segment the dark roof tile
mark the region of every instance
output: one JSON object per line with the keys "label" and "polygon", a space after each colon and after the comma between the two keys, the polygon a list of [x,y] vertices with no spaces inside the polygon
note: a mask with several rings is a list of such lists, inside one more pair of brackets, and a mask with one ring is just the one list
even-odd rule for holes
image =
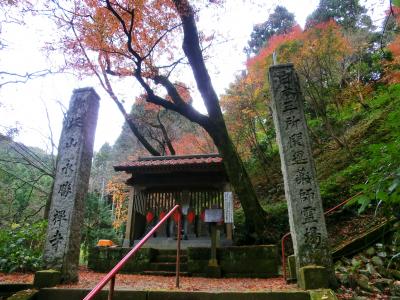
{"label": "dark roof tile", "polygon": [[172,169],[179,169],[183,167],[194,168],[200,168],[214,166],[222,166],[222,157],[217,154],[211,154],[207,155],[199,155],[177,156],[170,156],[148,157],[139,158],[138,160],[126,162],[113,167],[117,171],[137,171],[141,170]]}

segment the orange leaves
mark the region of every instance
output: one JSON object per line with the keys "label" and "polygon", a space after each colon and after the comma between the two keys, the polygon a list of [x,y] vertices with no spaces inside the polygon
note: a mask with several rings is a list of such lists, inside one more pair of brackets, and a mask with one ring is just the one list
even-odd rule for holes
{"label": "orange leaves", "polygon": [[[164,61],[174,59],[176,55],[181,55],[178,50],[181,46],[176,43],[176,28],[179,28],[180,20],[172,1],[121,0],[117,2],[111,1],[108,7],[105,2],[93,0],[75,1],[75,6],[71,9],[72,13],[70,15],[64,11],[59,22],[60,27],[65,29],[65,34],[60,40],[60,48],[64,51],[70,67],[76,70],[93,73],[98,68],[97,63],[93,58],[97,54],[108,53],[108,67],[122,76],[132,76],[135,67],[134,61],[142,60],[142,73],[147,76],[151,76],[155,74],[154,62],[158,60]],[[83,66],[84,60],[90,60],[91,67]],[[68,28],[72,29],[72,35],[68,32]],[[86,51],[85,55],[80,47]]]}
{"label": "orange leaves", "polygon": [[[392,54],[393,60],[387,63],[386,66],[386,73],[384,79],[386,81],[389,83],[400,83],[400,36],[398,33],[397,35],[394,39],[388,46],[388,48]],[[397,6],[393,6],[392,9],[393,9],[394,17],[396,18],[397,26],[400,27],[400,7]]]}
{"label": "orange leaves", "polygon": [[328,55],[334,59],[341,59],[345,55],[350,53],[350,46],[348,42],[344,37],[339,26],[335,21],[332,20],[325,23],[318,24],[305,32],[303,48],[303,52],[305,51],[309,51],[315,54],[322,55],[320,54]]}
{"label": "orange leaves", "polygon": [[[268,67],[272,64],[272,56],[273,52],[277,50],[280,46],[290,41],[294,41],[300,38],[302,34],[302,31],[299,25],[295,25],[289,33],[285,34],[277,35],[272,36],[266,44],[260,51],[257,55],[249,59],[246,64],[248,72],[247,80],[249,80],[257,86],[257,93],[261,92],[264,85]],[[278,53],[278,58],[280,57],[280,53]]]}
{"label": "orange leaves", "polygon": [[238,77],[235,82],[221,99],[221,105],[225,112],[225,120],[235,143],[239,144],[239,151],[242,157],[254,155],[251,151],[251,147],[258,144],[262,140],[268,139],[270,135],[267,128],[272,125],[271,118],[267,108],[269,95],[269,89],[267,76],[269,68],[272,64],[272,54],[276,50],[278,63],[294,63],[296,68],[302,79],[308,76],[303,82],[311,83],[324,89],[324,96],[330,99],[337,96],[328,94],[337,87],[343,73],[342,67],[346,57],[350,54],[352,50],[343,35],[339,26],[333,20],[317,25],[303,32],[299,26],[293,27],[290,33],[272,36],[258,54],[247,61],[247,72]]}
{"label": "orange leaves", "polygon": [[127,221],[127,203],[129,195],[126,189],[126,184],[119,182],[113,182],[112,180],[107,183],[107,187],[106,189],[107,193],[111,194],[112,198],[114,215],[113,227],[117,229],[118,228]]}
{"label": "orange leaves", "polygon": [[[148,112],[149,113],[155,113],[159,112],[161,108],[157,105],[146,101],[146,97],[148,97],[144,94],[142,94],[137,97],[136,96],[135,103],[137,105],[143,107],[144,111]],[[155,116],[152,117],[155,118]]]}
{"label": "orange leaves", "polygon": [[247,65],[248,69],[254,68],[258,64],[264,64],[264,61],[280,46],[284,43],[298,39],[301,37],[302,31],[301,26],[297,25],[292,28],[291,32],[286,34],[276,35],[272,36],[266,44],[264,48],[262,48],[259,54],[252,58],[247,61]]}
{"label": "orange leaves", "polygon": [[190,90],[185,83],[181,82],[176,82],[178,83],[175,83],[176,88],[180,96],[185,103],[191,103],[192,101],[192,97],[190,93]]}
{"label": "orange leaves", "polygon": [[[268,291],[297,290],[296,285],[292,284],[286,284],[282,277],[265,279],[261,278],[219,278],[219,279],[195,277],[191,277],[181,276],[179,291],[194,291],[215,292],[217,293],[239,291],[245,292],[258,291],[263,292]],[[177,290],[175,287],[175,278],[166,276],[157,276],[125,274],[118,274],[116,281],[116,289],[147,290]],[[81,267],[79,271],[79,281],[77,284],[59,285],[58,288],[92,288],[104,277],[105,273],[98,273],[85,269]]]}
{"label": "orange leaves", "polygon": [[201,154],[213,153],[218,152],[214,144],[211,139],[208,135],[204,130],[199,128],[196,133],[185,133],[179,137],[178,137],[173,141],[173,145],[177,155]]}
{"label": "orange leaves", "polygon": [[263,83],[262,81],[263,77],[254,82],[253,78],[249,75],[242,74],[242,76],[236,78],[236,80],[230,87],[226,94],[221,97],[221,105],[224,111],[224,118],[231,136],[241,156],[248,159],[252,154],[251,152],[252,148],[257,142],[257,132],[260,128],[261,124],[260,121],[267,119],[267,107],[262,92]]}
{"label": "orange leaves", "polygon": [[348,43],[341,32],[340,27],[335,21],[332,20],[327,22],[316,25],[308,30],[303,32],[297,24],[290,33],[273,36],[267,43],[265,47],[261,50],[259,54],[254,57],[249,59],[247,63],[248,77],[251,81],[257,83],[261,86],[265,81],[268,67],[272,64],[272,53],[277,50],[278,63],[294,62],[295,65],[300,63],[304,57],[324,54],[328,55],[335,60],[340,59],[346,54],[350,52],[350,47]]}
{"label": "orange leaves", "polygon": [[392,84],[396,83],[400,83],[400,35],[397,35],[393,41],[388,45],[388,48],[392,54],[393,59],[389,62],[386,65],[386,73],[384,79],[387,82]]}
{"label": "orange leaves", "polygon": [[[185,83],[181,82],[175,82],[174,85],[182,101],[189,104],[192,102],[192,97],[190,91],[190,89]],[[173,101],[170,96],[167,95],[165,98],[169,101],[173,102]]]}
{"label": "orange leaves", "polygon": [[392,54],[395,62],[398,63],[400,63],[400,35],[398,35],[388,47]]}

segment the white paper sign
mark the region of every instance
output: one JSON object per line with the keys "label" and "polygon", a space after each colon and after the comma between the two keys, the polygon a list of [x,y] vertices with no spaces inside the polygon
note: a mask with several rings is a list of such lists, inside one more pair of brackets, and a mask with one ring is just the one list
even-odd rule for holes
{"label": "white paper sign", "polygon": [[182,207],[182,214],[186,216],[188,213],[189,208],[189,204],[183,204]]}
{"label": "white paper sign", "polygon": [[217,223],[223,221],[223,213],[222,209],[205,209],[205,222],[208,223],[214,222]]}
{"label": "white paper sign", "polygon": [[224,222],[227,223],[232,223],[234,222],[233,217],[233,196],[232,192],[224,192]]}

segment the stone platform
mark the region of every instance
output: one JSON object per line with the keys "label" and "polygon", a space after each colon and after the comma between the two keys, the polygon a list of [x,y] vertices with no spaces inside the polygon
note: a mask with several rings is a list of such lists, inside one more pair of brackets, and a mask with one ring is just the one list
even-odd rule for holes
{"label": "stone platform", "polygon": [[[173,238],[150,238],[145,244],[142,248],[150,248],[164,250],[172,250],[177,248],[177,240]],[[181,240],[181,249],[185,250],[189,248],[211,248],[211,242],[210,238],[190,238],[186,240],[184,239]],[[225,247],[232,246],[232,240],[222,239],[217,242],[217,247]],[[134,245],[140,242],[140,240],[135,240]]]}
{"label": "stone platform", "polygon": [[[245,277],[268,278],[277,277],[278,273],[279,257],[276,245],[260,245],[256,246],[237,246],[217,247],[216,259],[221,271],[222,277]],[[173,271],[176,252],[176,241],[172,240],[161,243],[158,239],[155,243],[157,248],[151,248],[154,243],[147,244],[147,248],[140,249],[136,254],[121,270],[122,273],[135,274],[145,274],[146,271]],[[198,241],[197,247],[188,247],[181,250],[182,266],[182,270],[191,276],[209,277],[209,263],[211,256],[211,251],[210,247],[202,247],[207,241]],[[111,247],[95,247],[89,250],[88,268],[97,272],[107,272],[113,268],[132,248]],[[161,269],[161,266],[168,266],[168,270]],[[175,246],[170,249],[161,247],[171,247]]]}

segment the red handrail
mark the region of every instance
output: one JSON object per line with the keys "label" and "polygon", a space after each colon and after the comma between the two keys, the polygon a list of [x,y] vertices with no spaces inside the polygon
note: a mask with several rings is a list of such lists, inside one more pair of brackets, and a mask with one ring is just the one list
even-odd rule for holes
{"label": "red handrail", "polygon": [[[109,281],[111,281],[110,284],[108,299],[111,300],[113,295],[116,275],[123,266],[145,243],[164,222],[176,211],[180,211],[180,206],[176,205],[155,225],[137,245],[133,247],[125,257],[119,262],[115,266],[92,290],[83,300],[90,300],[94,298]],[[179,287],[179,265],[180,245],[181,219],[181,215],[179,212],[178,223],[177,251],[178,258],[177,256],[176,279],[176,286]]]}
{"label": "red handrail", "polygon": [[[285,244],[286,240],[291,234],[292,233],[288,232],[281,238],[281,243],[282,263],[282,267],[284,280],[286,281],[287,277],[286,268],[286,263],[285,248]],[[341,207],[357,196],[361,195],[364,192],[360,192],[356,194],[342,202],[336,206],[332,208],[331,208],[324,212],[324,215],[326,215],[337,209]]]}

